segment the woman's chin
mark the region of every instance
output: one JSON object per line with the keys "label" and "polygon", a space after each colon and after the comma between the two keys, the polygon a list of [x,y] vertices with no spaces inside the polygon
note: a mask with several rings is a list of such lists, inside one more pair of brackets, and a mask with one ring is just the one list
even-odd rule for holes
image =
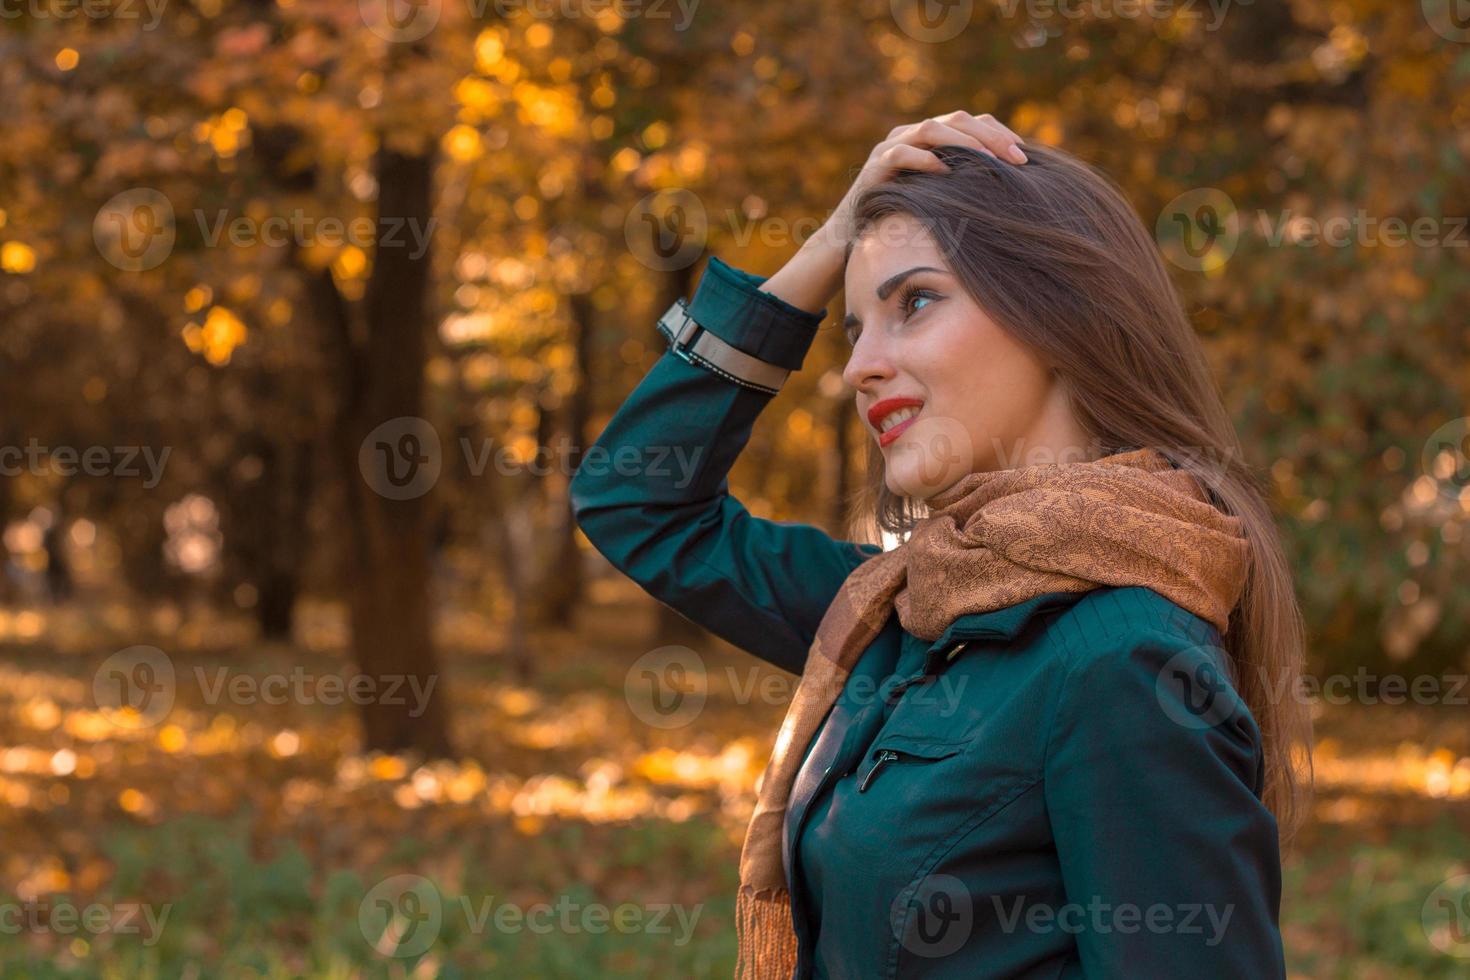
{"label": "woman's chin", "polygon": [[973,442],[967,429],[955,419],[921,416],[893,443],[885,449],[885,482],[890,492],[923,501],[947,488],[972,471],[975,457]]}

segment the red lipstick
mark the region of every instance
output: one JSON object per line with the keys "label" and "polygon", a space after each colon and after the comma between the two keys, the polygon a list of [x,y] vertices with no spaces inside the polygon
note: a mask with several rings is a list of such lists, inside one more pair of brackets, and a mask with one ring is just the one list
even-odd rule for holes
{"label": "red lipstick", "polygon": [[924,402],[919,399],[908,397],[885,398],[871,406],[866,415],[871,426],[879,435],[879,447],[886,447],[899,437],[899,435],[917,419],[917,415],[896,425],[885,432],[880,429],[883,419],[893,411],[909,407],[922,408]]}

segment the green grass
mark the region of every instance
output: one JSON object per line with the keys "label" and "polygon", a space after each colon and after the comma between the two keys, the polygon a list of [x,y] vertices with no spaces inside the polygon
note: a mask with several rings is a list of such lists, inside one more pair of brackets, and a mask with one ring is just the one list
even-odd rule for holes
{"label": "green grass", "polygon": [[1289,966],[1295,974],[1320,980],[1415,977],[1430,980],[1470,977],[1470,939],[1452,948],[1457,955],[1437,949],[1429,940],[1423,918],[1426,900],[1443,881],[1470,872],[1470,839],[1463,828],[1446,812],[1426,826],[1394,828],[1384,843],[1362,840],[1362,827],[1348,827],[1323,833],[1310,851],[1286,868],[1283,903],[1283,928],[1286,932]]}
{"label": "green grass", "polygon": [[[112,834],[104,847],[117,872],[105,892],[88,900],[125,909],[142,895],[166,918],[155,939],[138,916],[139,935],[89,935],[46,930],[0,935],[0,961],[8,978],[254,978],[541,977],[725,977],[733,966],[733,870],[714,858],[724,845],[710,823],[634,822],[597,836],[598,857],[632,884],[617,895],[572,882],[554,882],[556,858],[589,846],[584,827],[557,823],[527,843],[519,881],[475,870],[486,866],[474,852],[461,854],[465,880],[454,886],[422,876],[439,898],[441,913],[432,946],[411,956],[384,955],[373,947],[382,931],[359,921],[364,899],[378,882],[397,874],[417,874],[414,861],[434,849],[428,841],[403,840],[386,863],[369,874],[315,866],[294,842],[284,842],[270,857],[253,858],[249,813],[231,820],[185,816],[154,827],[132,828]],[[636,877],[644,868],[684,869],[718,897],[683,905],[683,920]],[[495,911],[510,904],[523,913],[540,901],[552,908],[531,923],[510,913],[497,924]]]}

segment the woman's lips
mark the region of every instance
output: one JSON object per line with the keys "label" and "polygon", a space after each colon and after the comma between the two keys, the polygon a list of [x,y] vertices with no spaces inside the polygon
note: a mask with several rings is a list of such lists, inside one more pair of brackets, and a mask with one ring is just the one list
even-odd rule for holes
{"label": "woman's lips", "polygon": [[909,427],[918,420],[918,414],[901,422],[879,435],[879,443],[880,447],[885,448],[895,440]]}
{"label": "woman's lips", "polygon": [[[917,417],[923,406],[924,402],[920,399],[909,397],[894,397],[883,399],[871,406],[867,413],[868,421],[877,434],[880,447],[885,447],[892,443]],[[880,427],[885,419],[894,412],[910,408],[915,409],[915,415],[895,425],[886,431],[882,431]]]}

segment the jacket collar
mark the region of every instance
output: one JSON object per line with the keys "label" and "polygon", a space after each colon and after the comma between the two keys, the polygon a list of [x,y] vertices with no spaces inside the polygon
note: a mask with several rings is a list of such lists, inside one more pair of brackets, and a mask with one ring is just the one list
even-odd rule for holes
{"label": "jacket collar", "polygon": [[1014,640],[1035,617],[1049,611],[1068,608],[1084,596],[1086,592],[1047,592],[1007,607],[984,612],[967,614],[956,619],[930,647],[926,655],[926,666],[937,667],[958,654],[965,644],[974,640],[999,640],[1004,642]]}

